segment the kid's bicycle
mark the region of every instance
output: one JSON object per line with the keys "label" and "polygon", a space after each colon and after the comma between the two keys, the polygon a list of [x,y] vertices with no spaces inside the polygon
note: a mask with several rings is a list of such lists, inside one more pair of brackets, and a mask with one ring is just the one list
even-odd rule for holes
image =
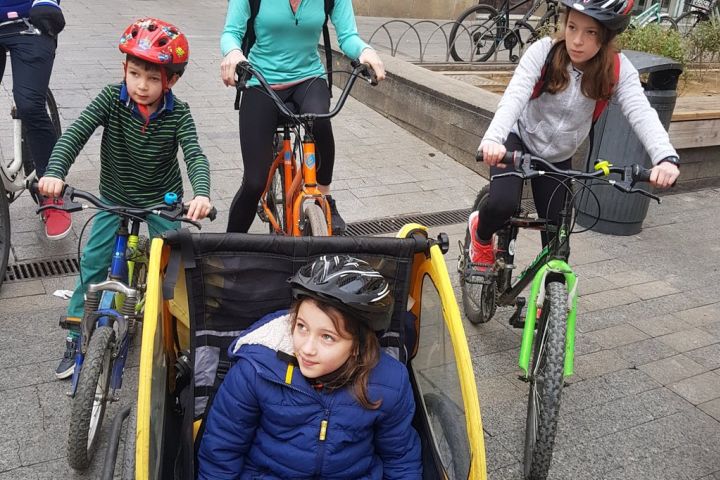
{"label": "kid's bicycle", "polygon": [[[0,129],[0,144],[12,144],[12,158],[0,151],[0,176],[2,180],[0,184],[0,287],[4,281],[11,245],[11,230],[9,208],[9,204],[15,201],[25,189],[28,181],[35,179],[35,168],[23,127],[12,99],[12,94],[7,90],[7,95],[0,93],[0,109],[9,108],[12,121],[4,125],[12,124],[12,129],[4,130]],[[26,19],[18,19],[0,23],[0,38],[11,35],[38,35],[42,33]],[[61,128],[57,105],[49,88],[46,95],[46,107],[56,134],[59,138]],[[2,80],[6,63],[7,53],[4,48],[0,48],[0,81]]]}
{"label": "kid's bicycle", "polygon": [[[486,62],[497,50],[504,49],[508,51],[509,60],[514,63],[518,62],[524,47],[543,36],[554,32],[560,13],[560,7],[557,0],[523,0],[511,6],[509,0],[505,0],[499,10],[487,4],[481,4],[470,7],[459,16],[450,31],[449,36],[450,53],[455,61],[466,62]],[[510,13],[533,1],[528,12],[511,27],[510,20]],[[533,16],[544,5],[546,10],[534,26],[530,23]],[[517,47],[517,53],[512,52]]]}
{"label": "kid's bicycle", "polygon": [[258,80],[262,89],[274,102],[283,117],[274,138],[274,160],[270,169],[265,189],[258,206],[258,215],[262,221],[268,223],[270,233],[295,236],[332,236],[332,228],[330,206],[324,194],[317,188],[315,142],[312,133],[314,122],[319,119],[329,119],[337,115],[344,105],[350,91],[359,75],[363,75],[369,83],[376,85],[377,81],[367,65],[352,62],[353,69],[335,107],[327,114],[310,113],[296,114],[296,106],[292,103],[286,103],[281,100],[262,75],[247,62],[238,63],[236,70],[238,92],[247,89],[247,81],[253,76]]}
{"label": "kid's bicycle", "polygon": [[[116,392],[122,387],[123,373],[127,355],[139,322],[143,319],[149,251],[148,238],[139,235],[140,225],[150,215],[157,215],[168,220],[186,222],[200,229],[200,224],[183,216],[188,210],[174,192],[165,195],[165,203],[147,208],[138,208],[109,205],[90,193],[66,185],[63,195],[64,205],[47,205],[39,208],[38,212],[48,208],[61,209],[70,212],[76,212],[88,207],[118,215],[122,218],[116,234],[112,259],[107,279],[101,283],[88,285],[87,289],[84,314],[81,323],[81,334],[71,386],[72,405],[67,448],[68,463],[76,470],[84,470],[89,466],[96,448],[107,403],[119,400]],[[88,201],[92,206],[76,203],[76,198]],[[208,217],[213,220],[217,212],[213,209]],[[32,184],[30,189],[36,193],[37,184]]]}
{"label": "kid's bicycle", "polygon": [[[594,172],[562,170],[541,158],[518,152],[507,152],[504,163],[515,164],[515,171],[496,175],[492,178],[511,176],[530,179],[543,175],[558,176],[558,193],[564,196],[559,225],[555,226],[545,219],[532,217],[521,209],[495,234],[495,263],[482,271],[469,260],[470,231],[466,229],[465,244],[460,245],[461,253],[458,262],[462,299],[465,315],[474,324],[485,323],[493,317],[497,306],[515,306],[515,312],[508,321],[513,327],[523,329],[518,365],[523,372],[522,378],[529,383],[524,453],[524,479],[545,480],[550,467],[559,414],[559,410],[564,378],[573,374],[576,311],[577,307],[577,279],[568,263],[570,252],[569,238],[573,230],[574,194],[570,185],[581,179],[601,179],[623,192],[642,194],[661,202],[657,196],[635,187],[635,182],[649,182],[650,171],[638,165],[615,167],[604,161],[597,164]],[[534,260],[516,279],[512,279],[517,234],[522,227],[548,232],[552,238]],[[479,192],[473,208],[477,210],[488,200],[489,184]],[[530,285],[530,292],[527,301],[519,295]],[[618,174],[620,178],[606,179],[600,178],[612,174]],[[527,302],[527,310],[523,319],[522,310]]]}

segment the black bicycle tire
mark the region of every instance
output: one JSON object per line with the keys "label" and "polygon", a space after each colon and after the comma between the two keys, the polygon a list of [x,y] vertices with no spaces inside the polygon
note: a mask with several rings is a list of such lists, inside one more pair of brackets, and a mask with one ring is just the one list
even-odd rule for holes
{"label": "black bicycle tire", "polygon": [[[463,62],[470,61],[483,62],[490,58],[495,51],[496,47],[495,39],[497,34],[497,29],[500,28],[497,24],[497,20],[500,15],[496,9],[488,5],[480,4],[471,7],[461,13],[451,28],[448,38],[448,46],[451,57],[456,61]],[[475,15],[484,10],[488,15],[488,31],[493,30],[493,37],[489,51],[481,56],[475,57],[471,54],[469,60],[464,60],[457,52],[456,43],[460,26],[465,19],[471,15]]]}
{"label": "black bicycle tire", "polygon": [[[538,325],[536,345],[530,370],[528,402],[526,422],[524,479],[529,480],[545,480],[550,468],[559,415],[561,396],[564,384],[564,368],[567,312],[567,291],[564,284],[556,281],[551,281],[546,286],[546,293],[542,314],[544,318]],[[538,379],[542,379],[542,384],[538,386]],[[537,397],[538,403],[534,402]]]}
{"label": "black bicycle tire", "polygon": [[443,436],[448,441],[448,445],[452,454],[452,467],[454,476],[447,476],[451,479],[466,479],[470,469],[470,453],[467,449],[466,433],[457,417],[462,414],[458,407],[454,406],[449,398],[441,393],[430,392],[423,395],[423,399],[426,407],[428,419],[433,429],[435,428],[431,420],[434,412],[441,420],[438,424],[442,429]]}
{"label": "black bicycle tire", "polygon": [[[274,216],[281,231],[285,231],[286,227],[285,209],[286,193],[284,187],[285,180],[284,165],[280,164],[275,171],[268,191],[266,195],[266,203],[272,215]],[[272,223],[268,222],[269,233],[276,233]],[[280,205],[278,209],[278,204]]]}
{"label": "black bicycle tire", "polygon": [[676,31],[678,30],[678,26],[676,22],[670,15],[666,14],[661,14],[658,19],[658,23],[662,28],[665,24],[669,24],[669,28]]}
{"label": "black bicycle tire", "polygon": [[[463,276],[465,268],[470,262],[469,254],[470,236],[469,226],[466,226],[464,249],[463,253],[465,260],[462,264],[463,266],[460,273],[461,295],[464,313],[467,319],[473,324],[480,324],[488,322],[494,315],[497,307],[496,302],[497,285],[495,281],[481,286],[480,298],[477,302],[475,298],[477,296],[470,284],[466,282]],[[478,210],[481,206],[489,197],[489,184],[480,190],[473,205],[473,211]]]}
{"label": "black bicycle tire", "polygon": [[[72,401],[67,450],[68,463],[75,470],[86,470],[91,462],[96,449],[108,399],[109,385],[113,362],[111,349],[115,335],[113,328],[108,326],[98,327],[92,334],[78,381],[77,391]],[[106,376],[106,390],[104,394],[105,399],[100,406],[100,412],[94,437],[89,439],[90,418],[98,384],[100,380],[101,373]],[[101,371],[106,355],[110,355],[109,367],[106,372]]]}
{"label": "black bicycle tire", "polygon": [[[702,12],[695,10],[691,10],[684,13],[675,19],[674,20],[677,26],[679,32],[681,36],[685,37],[691,33],[694,29],[700,22],[709,20],[708,16]],[[689,28],[681,28],[684,20],[691,17],[695,17],[695,20],[693,22],[689,22],[690,26]]]}
{"label": "black bicycle tire", "polygon": [[308,236],[313,236],[317,237],[322,236],[328,236],[328,230],[327,221],[323,211],[318,205],[313,203],[314,204],[307,205],[304,210],[306,231]]}
{"label": "black bicycle tire", "polygon": [[126,420],[127,427],[123,451],[121,479],[124,480],[135,480],[135,460],[136,438],[137,411],[135,406],[132,406],[130,414]]}
{"label": "black bicycle tire", "polygon": [[7,270],[11,245],[11,229],[9,207],[9,199],[2,182],[0,179],[0,286],[2,286]]}
{"label": "black bicycle tire", "polygon": [[[46,104],[48,112],[56,137],[59,138],[62,132],[57,104],[51,90],[49,88],[46,95]],[[21,135],[21,143],[23,163],[23,170],[26,176],[29,176],[35,169],[35,163],[25,140],[25,131],[23,127]]]}

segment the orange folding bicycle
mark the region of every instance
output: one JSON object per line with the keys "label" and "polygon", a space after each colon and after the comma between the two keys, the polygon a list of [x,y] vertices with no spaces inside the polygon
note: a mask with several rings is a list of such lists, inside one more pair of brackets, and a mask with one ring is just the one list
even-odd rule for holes
{"label": "orange folding bicycle", "polygon": [[318,119],[329,119],[337,115],[342,108],[358,76],[363,75],[372,86],[378,84],[369,66],[352,61],[353,69],[336,105],[330,112],[325,114],[311,113],[298,114],[293,103],[282,101],[260,73],[247,62],[240,62],[236,68],[236,83],[238,91],[247,89],[247,81],[253,76],[257,79],[267,95],[272,99],[283,116],[274,139],[274,159],[269,172],[265,190],[258,205],[258,216],[268,224],[270,233],[293,236],[332,236],[332,228],[330,207],[325,195],[318,189],[316,175],[317,167],[315,147],[315,140],[312,135],[313,123]]}

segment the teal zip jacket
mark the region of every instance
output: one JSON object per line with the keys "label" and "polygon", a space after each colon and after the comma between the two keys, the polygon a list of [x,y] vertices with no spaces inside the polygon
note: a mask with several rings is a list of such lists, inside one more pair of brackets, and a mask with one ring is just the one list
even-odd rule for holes
{"label": "teal zip jacket", "polygon": [[[323,75],[325,71],[318,52],[318,44],[325,18],[324,7],[324,0],[302,0],[297,12],[293,13],[289,1],[267,0],[261,2],[259,11],[255,19],[256,40],[249,54],[249,61],[266,79],[271,84],[289,83]],[[369,47],[358,35],[351,0],[336,0],[330,19],[335,28],[341,50],[352,59],[358,59],[362,50]],[[223,56],[235,49],[240,49],[250,14],[249,0],[230,0],[224,29],[221,39],[221,48]],[[253,78],[249,83],[257,86],[257,81]]]}

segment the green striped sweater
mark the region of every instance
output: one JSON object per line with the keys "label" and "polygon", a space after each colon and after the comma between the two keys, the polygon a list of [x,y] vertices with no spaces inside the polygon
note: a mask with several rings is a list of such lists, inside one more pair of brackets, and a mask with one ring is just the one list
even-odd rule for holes
{"label": "green striped sweater", "polygon": [[113,203],[126,206],[147,207],[161,203],[166,192],[183,193],[181,173],[177,156],[178,146],[182,147],[189,177],[195,195],[210,196],[210,181],[208,161],[198,142],[195,126],[188,105],[174,97],[173,109],[163,112],[146,125],[120,98],[121,85],[107,85],[57,141],[50,158],[46,176],[64,180],[72,164],[94,131],[100,126],[104,127],[101,145],[100,194]]}

